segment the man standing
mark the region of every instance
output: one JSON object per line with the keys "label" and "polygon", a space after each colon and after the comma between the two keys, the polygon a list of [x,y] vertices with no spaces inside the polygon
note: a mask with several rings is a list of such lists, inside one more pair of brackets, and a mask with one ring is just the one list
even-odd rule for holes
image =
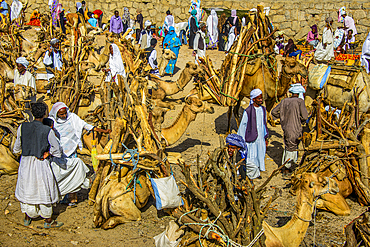
{"label": "man standing", "polygon": [[357,33],[357,28],[356,30],[354,19],[352,17],[348,16],[347,15],[345,11],[344,10],[342,14],[344,26],[343,29],[345,29],[346,35],[348,35],[348,30],[352,30],[353,31],[353,35],[354,37]]}
{"label": "man standing", "polygon": [[32,218],[36,218],[40,216],[45,219],[44,228],[54,228],[61,227],[63,223],[52,220],[52,206],[59,201],[59,190],[53,174],[48,156],[61,157],[62,151],[54,132],[47,126],[42,123],[47,113],[47,106],[43,103],[36,103],[32,105],[32,113],[35,119],[33,122],[26,122],[21,124],[17,131],[17,138],[13,149],[14,153],[21,153],[21,157],[15,194],[16,198],[20,201],[21,207],[21,211],[25,214],[24,223],[25,226],[30,225]]}
{"label": "man standing", "polygon": [[155,48],[157,43],[157,40],[153,38],[152,38],[150,42],[151,46],[145,49],[147,60],[151,68],[151,69],[150,73],[160,78],[158,67],[157,58],[157,52]]}
{"label": "man standing", "polygon": [[57,38],[53,38],[50,43],[51,46],[50,46],[49,50],[45,52],[45,56],[44,57],[43,62],[46,68],[48,80],[54,77],[54,73],[51,71],[47,69],[49,68],[54,70],[56,69],[60,71],[61,71],[63,65],[61,52],[59,46],[60,48],[60,42]]}
{"label": "man standing", "polygon": [[292,166],[297,162],[298,156],[298,145],[300,141],[299,139],[302,135],[302,123],[306,121],[308,117],[308,113],[303,99],[299,98],[299,94],[306,92],[303,86],[299,84],[293,84],[289,90],[289,92],[293,95],[289,98],[285,98],[271,112],[274,118],[280,118],[281,126],[284,132],[284,139],[285,147],[282,160],[282,165],[289,159],[291,160],[286,164],[283,172],[283,176],[287,176],[292,170]]}
{"label": "man standing", "polygon": [[205,58],[206,56],[206,43],[205,39],[206,35],[205,32],[207,27],[206,24],[202,23],[200,25],[200,30],[198,30],[195,36],[194,41],[194,48],[193,55],[195,56],[195,60],[196,64],[199,64],[199,58]]}
{"label": "man standing", "polygon": [[254,179],[260,176],[260,171],[265,171],[265,163],[264,161],[266,152],[266,148],[268,144],[268,139],[267,116],[265,107],[261,105],[263,104],[262,91],[259,89],[253,89],[250,94],[250,104],[248,108],[244,111],[242,119],[237,134],[244,138],[244,140],[246,143],[248,152],[246,161],[247,167],[254,167],[254,169],[258,168],[258,172],[248,173],[247,169],[247,175],[250,179]]}
{"label": "man standing", "polygon": [[119,17],[119,13],[117,10],[114,12],[114,16],[111,17],[110,22],[110,32],[117,34],[120,34],[123,30],[123,25],[120,15]]}

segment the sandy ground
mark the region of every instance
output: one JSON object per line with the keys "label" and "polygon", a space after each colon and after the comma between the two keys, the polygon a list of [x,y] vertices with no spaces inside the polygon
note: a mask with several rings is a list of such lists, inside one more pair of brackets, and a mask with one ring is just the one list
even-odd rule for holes
{"label": "sandy ground", "polygon": [[[40,219],[33,221],[30,228],[23,227],[23,215],[21,214],[19,202],[15,199],[14,194],[17,179],[17,175],[0,177],[0,246],[71,246],[75,245],[86,246],[154,246],[153,237],[163,231],[171,218],[156,210],[153,198],[142,211],[142,221],[120,225],[113,229],[107,231],[94,228],[93,221],[93,208],[87,205],[87,191],[78,192],[79,202],[76,208],[68,208],[64,205],[58,204],[54,213],[58,220],[66,224],[58,230],[46,230],[42,228],[44,220]],[[167,151],[180,152],[185,162],[194,166],[196,157],[199,154],[203,163],[207,160],[207,152],[215,149],[219,144],[219,134],[225,134],[227,126],[227,108],[213,104],[215,114],[199,114],[194,122],[190,124],[187,130],[177,143],[168,147]],[[359,205],[354,197],[347,200],[352,209],[351,216],[341,217],[328,212],[318,211],[315,224],[311,223],[309,227],[302,246],[312,246],[315,232],[315,241],[317,246],[341,246],[345,240],[343,232],[343,227],[367,209]],[[270,211],[266,220],[272,226],[282,226],[290,219],[294,212],[296,199],[289,192],[290,185],[288,181],[282,179],[281,175],[277,175],[268,186],[280,188],[282,192],[281,197],[275,201],[274,209]],[[271,137],[266,156],[266,172],[262,174],[263,179],[256,183],[262,183],[268,176],[281,162],[283,147],[282,131],[280,126],[274,127],[269,126]],[[176,80],[187,61],[193,61],[191,50],[185,45],[180,51],[176,72],[173,78],[165,77],[166,80]],[[164,127],[171,124],[182,109],[182,105],[176,105],[175,110],[170,111],[166,114]],[[216,68],[220,67],[225,54],[217,51],[207,51]],[[183,99],[193,87],[190,82],[183,91],[172,97],[176,99]],[[181,177],[179,173],[180,167],[173,166],[176,177]],[[83,157],[87,165],[91,164],[89,157]],[[269,187],[267,194],[271,196],[273,189]],[[236,124],[234,120],[232,127],[236,130]]]}

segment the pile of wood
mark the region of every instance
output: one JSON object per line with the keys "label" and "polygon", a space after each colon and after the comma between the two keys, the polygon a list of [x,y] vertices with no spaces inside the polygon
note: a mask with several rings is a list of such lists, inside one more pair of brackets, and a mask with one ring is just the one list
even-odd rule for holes
{"label": "pile of wood", "polygon": [[370,205],[370,192],[368,179],[369,169],[368,165],[370,160],[369,153],[370,129],[368,128],[369,116],[365,114],[361,116],[358,108],[358,104],[347,104],[340,110],[329,107],[329,111],[325,110],[320,97],[314,103],[315,109],[311,118],[309,125],[312,130],[308,133],[304,133],[303,140],[305,151],[299,167],[295,172],[296,175],[306,172],[324,173],[326,172],[333,177],[335,176],[339,182],[345,179],[349,179],[354,192],[358,198],[360,205]]}
{"label": "pile of wood", "polygon": [[356,218],[346,226],[345,226],[344,230],[346,237],[346,241],[344,245],[344,247],[358,246],[370,246],[370,212],[368,208],[367,211],[363,213],[359,216]]}
{"label": "pile of wood", "polygon": [[234,43],[222,64],[220,71],[216,71],[208,58],[203,63],[203,67],[205,71],[205,76],[200,81],[202,89],[199,90],[204,90],[218,103],[224,106],[231,106],[236,104],[238,97],[246,78],[248,64],[252,63],[258,57],[264,57],[266,61],[265,67],[269,69],[275,79],[277,77],[276,70],[275,55],[273,51],[274,41],[273,35],[275,32],[269,19],[265,14],[262,5],[257,5],[257,12],[251,12],[247,17],[247,25],[242,27],[238,38]]}
{"label": "pile of wood", "polygon": [[[185,180],[180,180],[181,183],[187,187],[183,196],[184,206],[180,207],[172,212],[172,215],[178,219],[179,223],[188,227],[189,232],[183,237],[181,246],[186,246],[191,244],[196,241],[200,241],[205,246],[212,243],[218,246],[245,246],[251,243],[252,240],[257,237],[258,239],[254,246],[263,246],[264,240],[264,236],[258,236],[262,228],[262,222],[271,204],[281,193],[279,189],[275,189],[274,195],[268,199],[266,205],[261,205],[261,201],[266,198],[264,194],[266,190],[266,186],[273,177],[279,173],[279,169],[275,170],[265,182],[259,187],[254,186],[249,179],[241,179],[237,172],[239,166],[244,162],[244,158],[236,165],[236,156],[230,158],[226,147],[222,144],[220,148],[215,149],[204,166],[200,165],[198,159],[197,166],[197,176],[193,175],[190,165],[180,163]],[[221,144],[225,141],[221,139]],[[233,245],[236,243],[240,245]]]}

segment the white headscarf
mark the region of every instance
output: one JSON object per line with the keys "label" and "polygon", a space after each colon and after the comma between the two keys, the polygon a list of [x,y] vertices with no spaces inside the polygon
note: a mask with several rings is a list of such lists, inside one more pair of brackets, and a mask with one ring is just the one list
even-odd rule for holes
{"label": "white headscarf", "polygon": [[21,64],[26,68],[28,67],[29,63],[25,57],[20,57],[16,59],[16,63]]}
{"label": "white headscarf", "polygon": [[174,21],[174,17],[171,15],[167,15],[165,18],[164,24],[166,29],[169,30],[169,27],[173,26],[173,28],[175,24]]}
{"label": "white headscarf", "polygon": [[146,20],[144,24],[145,28],[149,27],[149,25],[150,27],[152,23],[148,20]]}
{"label": "white headscarf", "polygon": [[[61,124],[66,122],[70,116],[71,115],[69,109],[65,103],[61,102],[56,102],[52,107],[49,113],[49,116],[56,122]],[[67,117],[66,119],[62,119],[58,118],[57,114],[59,110],[63,109],[64,108],[65,108],[67,112]]]}
{"label": "white headscarf", "polygon": [[293,93],[294,94],[299,94],[299,98],[303,99],[304,101],[304,97],[303,95],[305,92],[305,88],[299,83],[295,83],[297,84],[292,84],[289,90],[289,92]]}
{"label": "white headscarf", "polygon": [[250,105],[252,105],[254,101],[252,100],[257,97],[263,93],[260,89],[257,88],[257,89],[252,90],[250,94]]}
{"label": "white headscarf", "polygon": [[210,37],[214,44],[217,41],[218,37],[218,19],[216,11],[213,9],[212,8],[211,13],[207,20],[207,24],[208,30]]}
{"label": "white headscarf", "polygon": [[113,77],[119,74],[125,77],[126,77],[125,69],[120,51],[117,45],[115,44],[111,44],[111,45],[113,48],[113,55],[110,54],[109,59],[109,67],[111,71],[111,76]]}
{"label": "white headscarf", "polygon": [[369,59],[370,61],[370,31],[369,33],[365,40],[362,48],[361,61],[361,65],[365,67],[367,73],[369,73],[370,71],[369,64],[367,60],[365,59]]}
{"label": "white headscarf", "polygon": [[12,21],[18,18],[20,14],[23,7],[23,4],[18,0],[13,0],[11,7],[11,21]]}

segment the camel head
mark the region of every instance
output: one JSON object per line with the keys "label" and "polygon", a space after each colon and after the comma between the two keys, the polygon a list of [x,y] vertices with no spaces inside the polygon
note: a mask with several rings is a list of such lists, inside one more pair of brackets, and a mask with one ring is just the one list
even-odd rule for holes
{"label": "camel head", "polygon": [[166,60],[176,59],[176,54],[172,51],[169,49],[165,49],[163,54],[162,57]]}
{"label": "camel head", "polygon": [[337,183],[333,178],[321,176],[315,173],[304,173],[296,176],[292,178],[292,182],[293,186],[291,191],[294,195],[296,191],[300,190],[305,191],[308,197],[314,199],[322,195],[328,194],[335,194],[339,193],[339,187]]}
{"label": "camel head", "polygon": [[212,114],[214,113],[214,109],[211,105],[210,107],[207,102],[204,102],[198,98],[193,96],[188,96],[190,97],[186,97],[185,100],[186,106],[188,106],[190,110],[194,113],[207,113]]}
{"label": "camel head", "polygon": [[200,66],[199,66],[193,62],[188,61],[186,65],[184,70],[187,70],[190,75],[193,76],[198,74],[203,73],[203,71]]}
{"label": "camel head", "polygon": [[306,67],[295,59],[294,57],[286,57],[285,60],[281,60],[282,66],[283,64],[282,72],[289,76],[287,77],[292,77],[296,75],[300,75],[304,78],[307,78],[308,76],[308,71]]}

